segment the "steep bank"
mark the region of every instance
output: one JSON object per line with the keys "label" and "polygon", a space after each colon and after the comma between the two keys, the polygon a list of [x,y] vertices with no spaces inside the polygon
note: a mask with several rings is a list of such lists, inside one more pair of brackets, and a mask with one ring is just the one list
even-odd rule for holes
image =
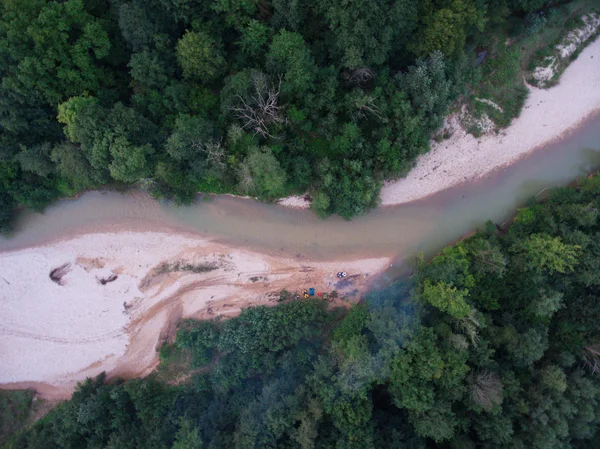
{"label": "steep bank", "polygon": [[[134,377],[146,375],[157,364],[157,350],[163,341],[171,335],[177,320],[187,317],[205,318],[234,315],[249,305],[275,303],[284,288],[292,292],[314,287],[318,292],[336,291],[350,296],[367,288],[372,277],[390,264],[388,258],[315,263],[305,260],[264,255],[225,246],[191,235],[150,232],[122,232],[89,234],[45,246],[0,254],[0,278],[2,297],[0,305],[0,382],[5,388],[35,386],[37,382],[47,384],[65,392],[72,391],[76,382],[105,371],[114,376]],[[341,286],[334,274],[342,269],[348,272],[349,282]]]}
{"label": "steep bank", "polygon": [[431,151],[418,159],[415,166],[409,173],[406,178],[386,183],[381,192],[382,205],[389,206],[410,202],[428,196],[456,185],[483,177],[493,171],[501,168],[565,135],[579,126],[600,109],[600,40],[596,40],[583,50],[579,56],[565,71],[558,85],[547,90],[529,86],[530,93],[520,117],[514,120],[510,127],[500,131],[498,135],[487,135],[480,138],[475,138],[460,127],[456,127],[454,134],[450,138],[439,143],[433,143]]}

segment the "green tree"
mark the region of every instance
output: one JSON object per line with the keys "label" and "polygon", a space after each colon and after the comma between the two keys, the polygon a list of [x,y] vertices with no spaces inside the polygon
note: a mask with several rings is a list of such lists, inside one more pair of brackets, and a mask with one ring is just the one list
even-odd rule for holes
{"label": "green tree", "polygon": [[129,64],[131,76],[135,83],[141,86],[145,86],[155,88],[162,88],[166,86],[170,75],[169,71],[165,68],[158,52],[145,49],[143,51],[132,54]]}
{"label": "green tree", "polygon": [[42,144],[29,147],[21,146],[21,151],[16,155],[16,159],[19,163],[22,169],[33,173],[42,177],[46,177],[54,172],[54,168],[50,159],[50,155],[51,145],[48,143],[42,143]]}
{"label": "green tree", "polygon": [[525,269],[533,269],[543,273],[545,271],[551,274],[554,272],[563,273],[573,270],[579,259],[581,247],[577,245],[571,245],[563,243],[559,237],[552,237],[546,234],[533,234],[516,246],[513,251],[522,257],[523,263]]}
{"label": "green tree", "polygon": [[306,17],[306,10],[309,6],[305,0],[273,0],[272,3],[274,12],[270,22],[277,28],[282,28],[293,31],[299,31],[300,26],[304,21]]}
{"label": "green tree", "polygon": [[109,166],[110,173],[115,180],[132,183],[150,175],[149,157],[155,152],[150,145],[136,146],[132,145],[125,137],[120,136],[115,138],[111,143],[109,150],[112,157],[112,161]]}
{"label": "green tree", "polygon": [[359,0],[348,2],[341,0],[326,0],[319,3],[331,31],[336,52],[343,67],[352,69],[383,64],[389,57],[397,42],[402,42],[411,34],[417,23],[417,2],[406,0],[389,0],[374,2],[367,0]]}
{"label": "green tree", "polygon": [[172,449],[202,449],[202,440],[200,436],[198,428],[194,426],[192,420],[181,418],[179,424],[179,428],[176,435],[175,441],[173,444]]}
{"label": "green tree", "polygon": [[70,98],[58,106],[58,121],[65,125],[64,133],[67,138],[73,142],[83,142],[86,135],[86,131],[82,125],[83,120],[82,115],[99,105],[99,103],[97,99],[86,94]]}
{"label": "green tree", "polygon": [[94,187],[97,185],[95,178],[94,171],[92,167],[80,148],[70,143],[66,142],[65,143],[54,146],[51,153],[51,160],[55,165],[57,171],[62,178],[68,181],[71,187],[76,191]]}
{"label": "green tree", "polygon": [[63,2],[48,1],[50,2],[29,1],[24,4],[18,1],[8,1],[3,4],[4,18],[0,38],[4,43],[0,49],[2,59],[11,62],[3,77],[4,87],[17,92],[29,92],[41,95],[49,105],[55,105],[71,96],[78,95],[85,91],[95,92],[105,85],[110,85],[113,79],[112,74],[104,69],[99,61],[108,56],[111,46],[108,36],[101,22],[86,11],[83,0],[70,0]]}
{"label": "green tree", "polygon": [[281,30],[273,39],[267,55],[267,67],[272,73],[283,75],[284,82],[283,91],[297,96],[305,95],[311,88],[315,75],[316,67],[309,49],[301,35],[297,33]]}
{"label": "green tree", "polygon": [[422,118],[426,123],[425,129],[429,132],[438,129],[441,125],[452,100],[452,84],[446,72],[446,63],[442,52],[435,52],[425,59],[419,59],[415,65],[409,68],[408,73],[397,76],[401,89],[405,91],[413,106],[414,113]]}
{"label": "green tree", "polygon": [[241,35],[238,44],[241,50],[246,57],[259,61],[261,61],[267,50],[267,46],[271,39],[272,29],[263,23],[255,19],[251,19],[240,31]]}
{"label": "green tree", "polygon": [[214,11],[223,15],[226,23],[229,26],[239,26],[245,24],[250,18],[255,16],[258,8],[258,0],[216,0],[212,3],[211,7]]}
{"label": "green tree", "polygon": [[180,114],[177,118],[173,132],[169,137],[165,147],[168,154],[176,160],[192,160],[200,158],[205,160],[208,155],[203,150],[205,146],[213,137],[213,128],[211,123],[201,117],[195,117],[184,114]]}
{"label": "green tree", "polygon": [[209,82],[216,78],[223,70],[225,65],[225,60],[217,42],[210,36],[204,32],[194,32],[187,30],[186,32],[177,43],[177,59],[185,77],[205,83]]}
{"label": "green tree", "polygon": [[522,11],[529,12],[538,11],[547,6],[553,4],[553,0],[508,0],[508,4],[513,11]]}
{"label": "green tree", "polygon": [[210,5],[201,0],[160,0],[160,2],[172,15],[175,20],[179,21],[183,21],[187,23],[191,22],[195,19],[209,13],[209,9]]}
{"label": "green tree", "polygon": [[285,194],[285,189],[286,175],[284,171],[270,149],[266,148],[256,148],[251,150],[238,169],[239,188],[246,195],[250,194],[266,199],[277,199]]}
{"label": "green tree", "polygon": [[419,2],[419,24],[415,34],[411,39],[409,47],[417,56],[424,57],[435,51],[440,51],[448,56],[462,51],[469,31],[473,28],[483,31],[485,20],[485,10],[477,8],[477,3],[473,0],[424,0]]}
{"label": "green tree", "polygon": [[468,290],[464,289],[458,289],[450,284],[443,282],[432,283],[428,278],[423,285],[423,290],[420,296],[424,301],[456,318],[461,318],[469,315],[472,310],[465,300],[468,295]]}
{"label": "green tree", "polygon": [[146,47],[150,46],[153,41],[154,37],[159,31],[156,21],[152,20],[149,9],[143,7],[143,3],[134,1],[124,3],[119,6],[118,17],[118,22],[121,33],[124,39],[135,52],[139,51]]}

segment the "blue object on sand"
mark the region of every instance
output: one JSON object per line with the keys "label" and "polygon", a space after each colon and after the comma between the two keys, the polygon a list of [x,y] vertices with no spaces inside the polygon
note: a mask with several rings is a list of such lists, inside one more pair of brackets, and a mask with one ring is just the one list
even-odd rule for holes
{"label": "blue object on sand", "polygon": [[315,290],[314,288],[310,288],[309,290],[309,294],[310,296],[314,296],[315,294]]}

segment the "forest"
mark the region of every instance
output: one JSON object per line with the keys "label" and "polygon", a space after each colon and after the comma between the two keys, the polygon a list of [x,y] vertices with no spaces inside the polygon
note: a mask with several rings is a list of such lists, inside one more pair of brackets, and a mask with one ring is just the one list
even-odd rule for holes
{"label": "forest", "polygon": [[231,320],[182,321],[174,342],[160,349],[161,365],[153,375],[143,379],[106,382],[104,376],[82,382],[73,397],[34,425],[10,438],[5,446],[12,449],[39,448],[171,448],[175,449],[222,448],[374,449],[379,448],[491,448],[563,449],[600,447],[600,278],[600,176],[589,178],[572,187],[555,189],[546,200],[521,208],[510,226],[500,228],[489,222],[480,232],[442,251],[429,262],[418,257],[413,275],[372,293],[350,308],[328,308],[324,300],[287,300],[274,307],[250,307]]}
{"label": "forest", "polygon": [[[11,214],[20,206],[40,210],[54,200],[99,187],[144,189],[158,198],[168,198],[186,204],[199,192],[249,195],[268,201],[293,193],[312,195],[312,207],[321,217],[334,213],[350,218],[376,205],[383,180],[405,175],[418,155],[427,151],[432,133],[439,128],[453,101],[477,88],[479,93],[502,88],[500,98],[511,100],[499,122],[505,126],[519,111],[527,92],[518,80],[520,45],[507,48],[504,43],[509,36],[533,35],[556,17],[571,17],[567,5],[555,0],[60,0],[3,0],[0,6],[0,225],[7,230]],[[484,49],[490,56],[478,66],[477,56]]]}

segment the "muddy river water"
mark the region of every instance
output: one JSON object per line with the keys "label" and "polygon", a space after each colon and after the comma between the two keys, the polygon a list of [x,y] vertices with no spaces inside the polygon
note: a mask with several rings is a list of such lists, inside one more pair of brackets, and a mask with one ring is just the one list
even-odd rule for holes
{"label": "muddy river water", "polygon": [[15,231],[10,238],[0,237],[0,251],[33,246],[82,232],[156,229],[188,231],[198,233],[225,243],[283,255],[299,255],[314,260],[358,256],[364,257],[391,256],[401,260],[411,258],[419,251],[429,255],[490,220],[500,224],[515,210],[541,191],[552,186],[565,184],[600,167],[600,116],[596,116],[569,136],[534,152],[510,166],[494,171],[487,177],[461,185],[412,203],[378,209],[348,222],[336,216],[325,220],[317,218],[312,211],[285,208],[281,206],[227,196],[219,196],[208,199],[199,198],[192,206],[178,207],[166,201],[158,202],[142,192],[88,192],[78,199],[60,201],[49,207],[42,214],[24,210],[18,215]]}

